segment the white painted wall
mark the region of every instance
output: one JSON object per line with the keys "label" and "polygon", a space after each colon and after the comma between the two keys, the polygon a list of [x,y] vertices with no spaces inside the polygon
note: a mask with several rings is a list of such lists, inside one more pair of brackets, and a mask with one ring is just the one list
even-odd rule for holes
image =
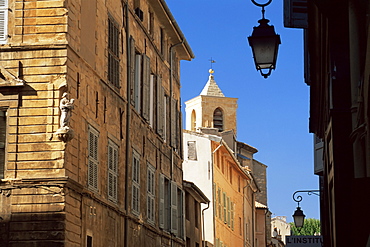
{"label": "white painted wall", "polygon": [[[204,224],[205,240],[213,244],[214,244],[214,235],[213,190],[213,167],[212,158],[211,141],[210,139],[219,138],[220,137],[206,135],[196,132],[191,132],[187,133],[183,133],[184,161],[183,166],[183,179],[187,181],[193,182],[206,196],[210,201],[210,205],[208,209],[204,211]],[[188,141],[196,141],[197,160],[188,160]],[[208,206],[206,204],[202,204],[202,210]]]}

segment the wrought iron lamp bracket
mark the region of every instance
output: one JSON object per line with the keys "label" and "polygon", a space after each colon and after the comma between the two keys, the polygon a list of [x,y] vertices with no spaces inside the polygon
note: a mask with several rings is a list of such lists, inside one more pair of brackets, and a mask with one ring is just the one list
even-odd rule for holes
{"label": "wrought iron lamp bracket", "polygon": [[273,0],[268,0],[266,3],[262,4],[258,3],[254,0],[251,0],[253,4],[255,4],[257,6],[262,8],[262,19],[265,19],[264,14],[265,16],[265,7],[269,5],[272,1]]}
{"label": "wrought iron lamp bracket", "polygon": [[313,195],[320,196],[320,190],[298,190],[300,191],[295,191],[293,194],[293,200],[298,203],[298,208],[299,206],[299,204],[303,199],[301,195],[296,195],[299,193],[307,193],[309,195]]}

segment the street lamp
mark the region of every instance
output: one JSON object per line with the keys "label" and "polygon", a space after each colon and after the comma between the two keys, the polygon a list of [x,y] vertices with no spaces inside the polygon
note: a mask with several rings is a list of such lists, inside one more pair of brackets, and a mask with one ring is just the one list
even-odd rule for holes
{"label": "street lamp", "polygon": [[265,11],[264,7],[270,4],[273,0],[268,0],[268,2],[264,4],[258,4],[255,0],[251,0],[255,5],[262,8],[262,18],[257,22],[261,25],[253,28],[252,35],[248,37],[249,45],[251,46],[256,69],[260,71],[261,75],[266,79],[271,73],[272,69],[276,69],[276,63],[278,51],[279,44],[281,44],[280,35],[275,34],[274,26],[268,25],[269,21],[264,15]]}
{"label": "street lamp", "polygon": [[294,223],[297,228],[303,227],[304,224],[304,220],[305,216],[303,213],[303,212],[299,206],[298,206],[296,210],[293,215]]}
{"label": "street lamp", "polygon": [[294,192],[293,196],[293,200],[298,203],[298,205],[296,210],[292,216],[293,216],[295,226],[298,228],[304,227],[303,226],[304,224],[304,220],[305,216],[299,205],[299,203],[303,200],[302,196],[298,195],[295,194],[300,193],[308,193],[306,194],[311,195],[313,194],[319,196],[320,191],[318,190],[302,190]]}

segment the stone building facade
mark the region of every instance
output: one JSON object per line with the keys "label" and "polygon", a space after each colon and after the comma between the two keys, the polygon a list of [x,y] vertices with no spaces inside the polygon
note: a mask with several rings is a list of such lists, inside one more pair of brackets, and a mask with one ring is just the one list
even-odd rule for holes
{"label": "stone building facade", "polygon": [[164,0],[71,0],[29,1],[1,0],[0,5],[1,28],[0,39],[0,114],[1,119],[0,148],[0,246],[185,246],[184,235],[182,169],[180,107],[180,93],[179,60],[192,60],[193,54]]}
{"label": "stone building facade", "polygon": [[302,1],[285,0],[284,23],[286,27],[299,28],[304,29],[304,67],[305,83],[310,87],[310,102],[309,131],[315,135],[315,168],[315,172],[319,177],[320,185],[320,208],[321,232],[323,236],[324,246],[332,247],[351,246],[370,246],[370,235],[368,223],[370,219],[370,214],[364,213],[363,209],[370,208],[370,202],[365,195],[369,195],[370,183],[370,133],[369,129],[370,121],[370,35],[370,1],[350,0],[336,1],[332,0],[322,1],[318,0]]}

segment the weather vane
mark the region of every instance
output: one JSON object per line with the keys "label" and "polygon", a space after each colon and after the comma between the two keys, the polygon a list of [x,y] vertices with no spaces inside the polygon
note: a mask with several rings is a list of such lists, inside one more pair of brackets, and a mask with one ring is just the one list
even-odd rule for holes
{"label": "weather vane", "polygon": [[211,66],[209,67],[211,67],[209,71],[211,74],[214,73],[213,68],[213,63],[216,63],[216,61],[212,59],[212,56],[211,59],[209,59]]}

